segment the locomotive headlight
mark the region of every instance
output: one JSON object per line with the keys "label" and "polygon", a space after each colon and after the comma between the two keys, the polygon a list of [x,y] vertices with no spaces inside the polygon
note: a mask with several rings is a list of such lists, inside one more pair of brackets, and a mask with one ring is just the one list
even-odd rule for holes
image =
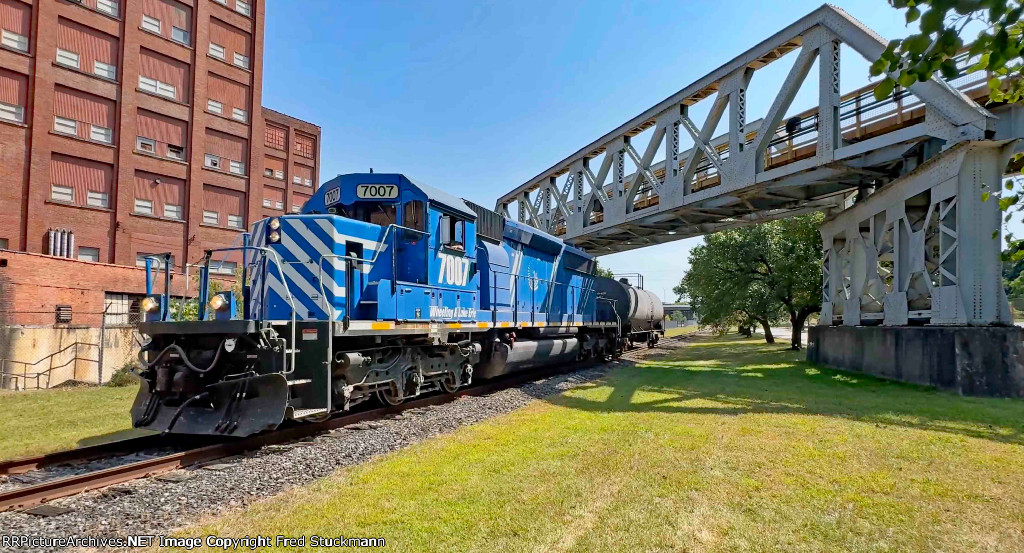
{"label": "locomotive headlight", "polygon": [[217,294],[211,299],[208,304],[210,308],[214,311],[220,311],[228,307],[228,303],[221,294]]}
{"label": "locomotive headlight", "polygon": [[147,297],[142,300],[140,306],[141,310],[146,313],[152,313],[157,311],[160,308],[159,301],[152,297]]}
{"label": "locomotive headlight", "polygon": [[269,223],[269,227],[273,230],[278,230],[281,226],[280,222],[278,218],[272,218]]}
{"label": "locomotive headlight", "polygon": [[278,231],[274,231],[269,234],[269,239],[271,243],[276,243],[280,241],[280,234]]}

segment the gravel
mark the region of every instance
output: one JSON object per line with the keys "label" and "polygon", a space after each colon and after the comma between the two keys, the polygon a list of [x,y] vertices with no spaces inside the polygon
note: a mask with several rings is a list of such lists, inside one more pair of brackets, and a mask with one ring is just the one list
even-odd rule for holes
{"label": "gravel", "polygon": [[[601,377],[606,371],[623,362],[615,362],[554,376],[480,397],[464,397],[446,404],[409,410],[386,419],[354,424],[304,441],[266,447],[249,455],[220,460],[212,466],[179,470],[160,477],[142,479],[54,501],[50,505],[70,509],[66,513],[48,517],[17,513],[0,513],[0,535],[123,537],[130,535],[163,535],[196,521],[201,517],[243,507],[253,502],[330,475],[339,468],[355,465],[415,443],[519,408],[538,398],[558,393]],[[53,551],[53,548],[13,548],[0,545],[0,551]],[[632,351],[627,357],[635,358],[646,354]],[[81,468],[66,468],[61,470],[81,472]]]}

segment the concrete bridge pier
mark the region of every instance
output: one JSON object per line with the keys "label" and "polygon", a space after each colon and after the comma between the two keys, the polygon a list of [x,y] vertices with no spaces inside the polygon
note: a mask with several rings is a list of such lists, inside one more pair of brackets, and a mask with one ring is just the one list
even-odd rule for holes
{"label": "concrete bridge pier", "polygon": [[822,296],[823,307],[818,325],[810,330],[808,359],[847,370],[862,371],[876,376],[955,390],[964,394],[1024,397],[1024,329],[1014,327],[1001,278],[1001,224],[1003,213],[997,205],[1004,174],[1016,140],[962,141],[865,198],[849,203],[826,219],[820,228],[824,249]]}

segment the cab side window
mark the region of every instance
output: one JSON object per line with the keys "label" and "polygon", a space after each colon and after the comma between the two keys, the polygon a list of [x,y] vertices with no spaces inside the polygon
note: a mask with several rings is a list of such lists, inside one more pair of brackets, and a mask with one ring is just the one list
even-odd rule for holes
{"label": "cab side window", "polygon": [[425,231],[425,202],[418,200],[413,200],[406,203],[403,209],[403,226],[412,229],[420,231]]}
{"label": "cab side window", "polygon": [[465,252],[465,222],[454,218],[448,215],[442,215],[439,222],[440,242],[441,246],[458,251]]}

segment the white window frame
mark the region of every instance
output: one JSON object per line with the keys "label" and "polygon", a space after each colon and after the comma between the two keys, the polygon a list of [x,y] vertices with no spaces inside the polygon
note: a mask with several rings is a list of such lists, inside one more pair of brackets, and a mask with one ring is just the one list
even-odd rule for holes
{"label": "white window frame", "polygon": [[153,201],[139,198],[134,198],[134,204],[133,213],[137,214],[146,215],[154,215],[154,208]]}
{"label": "white window frame", "polygon": [[207,110],[212,113],[219,114],[223,114],[223,104],[220,102],[212,99],[208,99]]}
{"label": "white window frame", "polygon": [[116,80],[116,66],[97,61],[94,62],[93,74],[102,77],[112,80]]}
{"label": "white window frame", "polygon": [[0,119],[20,123],[24,123],[24,107],[0,102]]}
{"label": "white window frame", "polygon": [[0,32],[0,43],[7,47],[23,52],[28,52],[29,42],[28,37],[3,28]]}
{"label": "white window frame", "polygon": [[170,84],[161,81],[157,81],[158,88],[157,93],[159,95],[176,101],[176,87]]}
{"label": "white window frame", "polygon": [[232,109],[232,118],[239,121],[243,122],[247,122],[247,111],[236,107]]}
{"label": "white window frame", "polygon": [[249,3],[242,0],[236,0],[235,11],[247,17],[251,16],[251,7]]}
{"label": "white window frame", "polygon": [[107,208],[109,207],[109,197],[106,192],[88,191],[87,194],[87,206]]}
{"label": "white window frame", "polygon": [[74,188],[56,184],[51,184],[51,193],[50,198],[55,201],[67,203],[74,203]]}
{"label": "white window frame", "polygon": [[214,211],[204,210],[203,213],[203,224],[208,225],[219,226],[219,212]]}
{"label": "white window frame", "polygon": [[302,179],[301,177],[297,175],[293,175],[293,184],[300,184],[302,183]]}
{"label": "white window frame", "polygon": [[77,126],[78,122],[72,119],[58,116],[54,116],[54,131],[61,134],[72,136],[77,136],[78,132]]}
{"label": "white window frame", "polygon": [[115,17],[118,15],[118,3],[112,0],[97,0],[97,10],[99,11]]}
{"label": "white window frame", "polygon": [[226,60],[226,51],[224,46],[211,42],[210,42],[208,51],[210,56],[223,61]]}
{"label": "white window frame", "polygon": [[81,261],[95,262],[99,262],[99,248],[90,247],[84,246],[79,246],[78,249],[77,259]]}
{"label": "white window frame", "polygon": [[263,200],[263,207],[272,208],[273,206],[273,202],[271,199],[265,198]]}
{"label": "white window frame", "polygon": [[158,80],[147,77],[140,74],[139,77],[139,89],[143,91],[155,94],[158,94],[159,86],[159,82]]}
{"label": "white window frame", "polygon": [[241,215],[236,215],[228,214],[227,219],[227,227],[235,229],[244,229],[244,224]]}
{"label": "white window frame", "polygon": [[65,50],[58,48],[56,52],[56,61],[58,64],[76,69],[80,69],[80,57],[78,53]]}
{"label": "white window frame", "polygon": [[113,144],[113,131],[111,128],[107,128],[96,125],[90,125],[90,136],[91,140],[107,144]]}
{"label": "white window frame", "polygon": [[221,158],[218,156],[209,153],[205,155],[204,164],[205,167],[216,169],[221,169]]}
{"label": "white window frame", "polygon": [[183,213],[181,205],[169,204],[165,204],[163,208],[163,217],[176,220],[182,220],[182,215]]}
{"label": "white window frame", "polygon": [[216,2],[222,5],[226,6],[227,4],[226,0],[213,0]]}
{"label": "white window frame", "polygon": [[275,170],[274,175],[276,179],[284,180],[285,176],[283,170]]}
{"label": "white window frame", "polygon": [[308,187],[312,187],[312,180],[310,179],[304,179],[304,185]]}
{"label": "white window frame", "polygon": [[[168,144],[168,150],[167,157],[171,159],[179,160],[183,161],[185,157],[184,148],[183,146],[174,145]],[[180,151],[177,152],[176,153],[175,149]]]}
{"label": "white window frame", "polygon": [[[137,139],[136,148],[138,151],[155,154],[157,153],[157,142],[156,140],[140,136],[138,136]],[[143,145],[151,147],[151,149],[146,149]]]}
{"label": "white window frame", "polygon": [[240,161],[233,160],[229,160],[229,172],[238,175],[245,175],[245,166],[244,162]]}
{"label": "white window frame", "polygon": [[172,25],[172,29],[171,36],[172,40],[181,44],[190,45],[191,39],[189,31]]}
{"label": "white window frame", "polygon": [[297,213],[301,212],[301,205],[292,204],[292,211],[293,213]]}
{"label": "white window frame", "polygon": [[282,210],[283,212],[284,206],[284,205],[282,201],[276,201],[275,204],[275,208],[278,210]]}
{"label": "white window frame", "polygon": [[233,53],[233,61],[234,65],[245,69],[249,69],[250,59],[249,57],[237,52]]}
{"label": "white window frame", "polygon": [[161,20],[143,13],[141,25],[142,29],[157,34],[162,34],[162,24]]}

